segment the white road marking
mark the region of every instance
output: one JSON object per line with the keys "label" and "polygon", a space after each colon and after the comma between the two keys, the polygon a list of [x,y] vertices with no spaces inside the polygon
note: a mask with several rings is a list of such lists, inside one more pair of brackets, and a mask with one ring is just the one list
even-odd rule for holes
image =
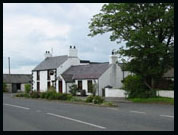
{"label": "white road marking", "polygon": [[165,117],[174,118],[174,116],[168,115],[161,115],[159,116]]}
{"label": "white road marking", "polygon": [[131,111],[129,112],[136,113],[145,114],[145,112],[135,111]]}
{"label": "white road marking", "polygon": [[73,121],[80,123],[81,123],[95,127],[103,129],[107,128],[102,126],[101,126],[90,123],[79,120],[67,117],[64,116],[51,113],[46,113],[49,115],[54,116],[65,119]]}
{"label": "white road marking", "polygon": [[10,106],[23,109],[29,110],[30,108],[20,106],[9,104],[4,104],[2,105]]}

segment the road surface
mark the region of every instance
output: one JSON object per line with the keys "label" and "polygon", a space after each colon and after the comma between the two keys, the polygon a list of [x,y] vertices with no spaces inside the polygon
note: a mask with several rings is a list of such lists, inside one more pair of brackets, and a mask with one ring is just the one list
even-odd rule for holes
{"label": "road surface", "polygon": [[112,107],[100,107],[87,105],[75,104],[66,103],[58,101],[52,101],[32,99],[28,99],[13,97],[9,94],[3,94],[3,130],[6,131],[174,131],[174,105],[150,104],[122,103],[120,103],[118,107],[110,108]]}

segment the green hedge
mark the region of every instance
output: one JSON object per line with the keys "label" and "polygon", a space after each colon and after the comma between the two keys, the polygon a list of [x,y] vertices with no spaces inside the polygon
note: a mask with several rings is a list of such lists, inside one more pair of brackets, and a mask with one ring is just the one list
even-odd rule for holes
{"label": "green hedge", "polygon": [[137,75],[130,75],[126,77],[123,81],[123,90],[124,88],[127,92],[128,96],[128,98],[145,98],[154,97],[156,96],[156,92],[155,90],[151,90],[146,87],[145,85],[142,77]]}

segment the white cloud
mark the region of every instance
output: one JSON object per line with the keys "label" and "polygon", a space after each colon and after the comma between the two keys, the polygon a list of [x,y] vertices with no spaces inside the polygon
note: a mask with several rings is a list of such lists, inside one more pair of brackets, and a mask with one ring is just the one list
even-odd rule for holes
{"label": "white cloud", "polygon": [[[32,73],[32,69],[34,69],[34,66],[22,66],[18,68],[11,68],[10,71],[11,74],[31,74]],[[8,74],[9,72],[9,70],[7,68],[3,70],[3,73]]]}
{"label": "white cloud", "polygon": [[[117,47],[116,44],[109,41],[108,36],[97,36],[93,38],[87,36],[89,32],[88,23],[93,15],[99,13],[103,3],[56,3],[27,3],[4,3],[3,6],[3,60],[10,56],[12,60],[12,71],[15,73],[29,72],[39,63],[44,59],[44,51],[53,49],[54,55],[67,55],[68,51],[69,45],[73,45],[77,46],[80,59],[87,59],[93,61],[108,61],[108,56],[113,48]],[[3,61],[3,72],[7,70],[7,63]]]}

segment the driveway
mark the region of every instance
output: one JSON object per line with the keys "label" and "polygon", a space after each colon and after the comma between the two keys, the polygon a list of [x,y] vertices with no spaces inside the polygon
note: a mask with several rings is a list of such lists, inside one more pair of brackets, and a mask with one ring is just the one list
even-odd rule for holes
{"label": "driveway", "polygon": [[65,103],[57,101],[48,101],[44,100],[28,99],[11,97],[11,94],[3,94],[3,130],[6,131],[174,131],[174,105],[149,104],[124,103],[120,103],[118,107],[113,108],[109,107],[101,107],[85,105]]}

